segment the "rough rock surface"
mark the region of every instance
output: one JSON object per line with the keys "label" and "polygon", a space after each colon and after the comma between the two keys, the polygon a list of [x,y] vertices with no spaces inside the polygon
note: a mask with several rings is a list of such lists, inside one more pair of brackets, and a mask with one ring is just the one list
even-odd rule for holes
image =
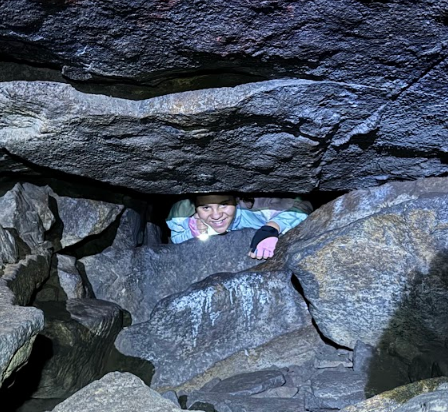
{"label": "rough rock surface", "polygon": [[57,263],[56,272],[59,283],[65,294],[67,299],[82,299],[88,297],[88,292],[78,271],[76,267],[76,258],[69,256],[58,254],[56,255]]}
{"label": "rough rock surface", "polygon": [[285,382],[285,378],[281,371],[275,370],[267,370],[263,371],[259,371],[250,373],[242,374],[222,380],[211,388],[211,391],[215,393],[226,393],[232,395],[253,395],[267,390],[272,388],[281,387]]}
{"label": "rough rock surface", "polygon": [[16,263],[19,259],[19,254],[17,245],[13,235],[7,230],[0,226],[0,269],[6,264],[11,263]]}
{"label": "rough rock surface", "polygon": [[340,367],[333,370],[322,370],[311,379],[311,390],[305,396],[305,406],[307,411],[315,411],[328,409],[330,410],[334,409],[338,410],[344,407],[361,401],[365,399],[365,389],[366,376],[358,372],[347,371],[344,367]]}
{"label": "rough rock surface", "polygon": [[44,317],[42,312],[36,308],[17,306],[13,304],[14,300],[14,296],[3,280],[0,278],[0,381],[0,387],[6,378],[7,378],[17,369],[25,364],[31,352],[33,343],[38,333],[43,329],[44,323]]}
{"label": "rough rock surface", "polygon": [[228,357],[221,361],[217,362],[203,373],[175,388],[179,392],[190,392],[201,389],[215,379],[225,379],[239,374],[259,371],[267,369],[271,367],[282,368],[286,368],[291,370],[290,375],[294,375],[294,369],[301,371],[294,378],[297,387],[307,381],[312,374],[312,366],[317,355],[325,346],[314,326],[310,325],[298,330],[284,334],[267,342],[255,348],[243,349]]}
{"label": "rough rock surface", "polygon": [[16,304],[27,305],[34,291],[48,276],[48,260],[42,256],[28,256],[25,260],[13,265],[6,265],[5,272],[0,279],[0,384],[16,370],[26,364],[30,354],[37,334],[44,328],[44,317],[42,312],[36,308],[19,306]]}
{"label": "rough rock surface", "polygon": [[254,79],[262,77],[277,78],[287,75],[308,78],[319,78],[378,86],[388,82],[404,88],[437,64],[446,53],[445,42],[448,37],[446,23],[447,6],[445,2],[424,1],[405,3],[391,1],[379,2],[344,0],[334,4],[324,0],[301,3],[284,0],[255,3],[243,1],[233,1],[225,5],[220,0],[191,2],[183,0],[162,3],[137,1],[100,0],[94,3],[83,1],[59,3],[37,3],[30,0],[21,0],[19,9],[13,0],[2,1],[0,17],[0,51],[11,60],[57,67],[67,78],[80,81],[94,79],[147,83],[165,93],[167,89],[208,85],[207,74],[213,74],[216,82],[219,78]]}
{"label": "rough rock surface", "polygon": [[394,412],[399,410],[398,407],[403,412],[407,412],[406,407],[411,400],[420,398],[419,395],[433,391],[435,399],[444,392],[448,385],[448,378],[444,377],[424,380],[399,387],[375,396],[366,400],[353,405],[348,406],[342,409],[341,412]]}
{"label": "rough rock surface", "polygon": [[47,246],[44,239],[44,234],[54,223],[55,219],[49,207],[48,188],[44,188],[26,183],[17,183],[14,187],[3,195],[0,199],[0,226],[5,229],[14,230],[24,245],[22,249],[27,247],[26,253],[38,253]]}
{"label": "rough rock surface", "polygon": [[[443,342],[448,336],[446,310],[448,302],[446,262],[448,209],[447,179],[424,180],[403,184],[390,184],[367,191],[356,191],[333,201],[316,212],[296,231],[287,235],[289,244],[287,266],[300,280],[306,298],[310,303],[310,311],[320,330],[326,337],[343,346],[353,348],[358,339],[370,345],[393,345],[396,353],[409,361],[425,346],[429,335],[433,344],[443,346]],[[414,345],[415,351],[408,351]]]}
{"label": "rough rock surface", "polygon": [[269,273],[242,272],[237,274],[220,274],[211,276],[201,282],[195,284],[185,291],[161,300],[152,313],[149,321],[126,328],[119,334],[116,343],[118,350],[126,355],[139,357],[152,361],[156,370],[151,386],[164,391],[179,385],[204,372],[218,362],[241,350],[254,348],[284,334],[301,329],[310,324],[310,320],[306,305],[299,294],[293,288],[290,281],[290,274],[286,272]]}
{"label": "rough rock surface", "polygon": [[[258,398],[239,395],[234,395],[215,393],[201,393],[190,394],[188,405],[190,409],[194,410],[198,408],[204,408],[204,410],[210,410],[232,412],[240,412],[244,411],[251,412],[270,412],[274,411],[289,412],[305,412],[303,405],[299,399],[291,398]],[[209,408],[212,404],[214,409]]]}
{"label": "rough rock surface", "polygon": [[155,391],[146,386],[142,380],[129,373],[111,372],[99,380],[91,383],[54,408],[52,412],[131,412],[179,412],[182,410],[172,402],[164,398]]}
{"label": "rough rock surface", "polygon": [[[132,101],[105,96],[84,94],[67,85],[42,82],[9,82],[0,84],[0,111],[5,113],[0,133],[0,145],[10,153],[34,164],[150,193],[178,194],[199,191],[239,190],[248,191],[310,191],[322,181],[334,178],[322,175],[322,169],[328,148],[335,145],[338,161],[343,162],[348,153],[340,149],[353,137],[367,135],[376,130],[388,98],[388,89],[341,83],[304,80],[274,80],[227,88],[202,90],[164,96],[141,101]],[[363,173],[360,169],[357,179],[372,178],[372,170]],[[443,142],[433,141],[436,150]],[[439,173],[444,171],[444,165],[440,165]],[[260,173],[266,176],[262,179],[257,179]],[[404,174],[399,170],[394,170],[395,174]],[[410,153],[415,164],[415,153]],[[375,156],[381,155],[373,149]],[[374,176],[371,184],[377,182]]]}
{"label": "rough rock surface", "polygon": [[237,272],[256,266],[259,262],[246,256],[254,230],[249,229],[229,233],[225,236],[211,237],[206,243],[196,239],[177,245],[172,244],[135,247],[132,241],[130,226],[133,222],[136,212],[128,210],[123,214],[114,244],[99,254],[85,257],[79,260],[96,297],[116,303],[131,313],[134,324],[148,320],[151,312],[157,303],[163,298],[183,291],[190,285],[212,274],[220,272]]}
{"label": "rough rock surface", "polygon": [[[160,4],[155,2],[104,0],[45,3],[28,0],[5,0],[0,7],[0,53],[11,61],[2,65],[2,80],[69,80],[76,84],[102,81],[95,89],[109,96],[121,88],[121,96],[140,99],[160,95],[168,96],[139,102],[121,101],[101,96],[79,94],[62,83],[3,83],[0,95],[2,117],[0,170],[22,171],[37,165],[151,193],[178,193],[219,190],[306,192],[316,187],[325,190],[349,190],[377,185],[390,180],[447,175],[447,154],[444,142],[447,131],[447,107],[446,103],[448,37],[447,2],[424,0],[417,2],[342,0],[336,4],[322,0],[297,4],[289,0],[267,1],[257,4],[240,0],[229,3],[177,0]],[[201,89],[176,96],[173,92]],[[212,88],[228,85],[236,88]]]}
{"label": "rough rock surface", "polygon": [[60,243],[62,248],[73,245],[90,236],[97,235],[103,231],[114,221],[124,208],[124,206],[101,201],[79,198],[72,198],[71,197],[52,195],[56,199],[59,216],[63,224],[62,235],[60,239]]}
{"label": "rough rock surface", "polygon": [[44,282],[49,276],[49,253],[46,255],[29,255],[24,259],[18,262],[17,264],[7,265],[1,278],[13,293],[14,295],[14,303],[25,306],[29,304],[35,292]]}
{"label": "rough rock surface", "polygon": [[440,390],[433,392],[423,394],[419,395],[414,398],[410,400],[405,404],[396,409],[396,412],[435,412],[444,411],[448,409],[448,391],[445,386],[445,390]]}

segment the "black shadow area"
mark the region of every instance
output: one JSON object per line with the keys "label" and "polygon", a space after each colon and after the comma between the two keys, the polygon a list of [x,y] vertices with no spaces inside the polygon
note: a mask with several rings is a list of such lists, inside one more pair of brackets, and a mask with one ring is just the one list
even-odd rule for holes
{"label": "black shadow area", "polygon": [[401,385],[433,377],[448,376],[448,250],[441,250],[431,261],[428,273],[414,272],[409,275],[410,280],[405,289],[401,303],[383,334],[371,360],[368,371],[368,381],[365,391],[369,397]]}

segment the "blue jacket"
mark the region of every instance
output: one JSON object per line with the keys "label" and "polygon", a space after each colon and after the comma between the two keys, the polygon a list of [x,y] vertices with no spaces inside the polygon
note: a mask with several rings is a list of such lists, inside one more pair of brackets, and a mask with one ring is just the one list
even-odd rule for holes
{"label": "blue jacket", "polygon": [[[247,228],[259,229],[270,221],[277,223],[280,228],[280,234],[284,234],[304,220],[309,215],[301,210],[296,205],[286,210],[270,209],[247,209],[238,204],[236,207],[236,211],[234,219],[228,229],[228,231],[232,231]],[[171,231],[171,241],[174,243],[182,243],[194,237],[189,226],[189,219],[196,212],[193,203],[189,200],[183,200],[174,204],[166,221]]]}

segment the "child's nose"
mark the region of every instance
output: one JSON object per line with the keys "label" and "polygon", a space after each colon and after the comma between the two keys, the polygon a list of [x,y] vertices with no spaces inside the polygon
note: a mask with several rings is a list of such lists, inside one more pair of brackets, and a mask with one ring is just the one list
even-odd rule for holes
{"label": "child's nose", "polygon": [[212,218],[216,219],[221,217],[222,215],[222,211],[218,208],[212,210]]}

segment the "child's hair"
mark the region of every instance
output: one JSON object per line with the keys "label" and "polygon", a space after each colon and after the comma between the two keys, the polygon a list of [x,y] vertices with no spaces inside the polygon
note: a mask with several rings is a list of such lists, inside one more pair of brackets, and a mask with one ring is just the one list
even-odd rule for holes
{"label": "child's hair", "polygon": [[207,197],[212,198],[206,202],[208,203],[221,203],[222,201],[223,200],[217,201],[219,199],[213,199],[216,197],[228,196],[229,198],[229,204],[235,205],[237,204],[236,199],[234,195],[229,193],[203,193],[205,194],[200,194],[196,195],[194,199],[194,203],[195,207],[201,206],[201,205],[205,204],[204,202],[200,200],[200,198]]}

